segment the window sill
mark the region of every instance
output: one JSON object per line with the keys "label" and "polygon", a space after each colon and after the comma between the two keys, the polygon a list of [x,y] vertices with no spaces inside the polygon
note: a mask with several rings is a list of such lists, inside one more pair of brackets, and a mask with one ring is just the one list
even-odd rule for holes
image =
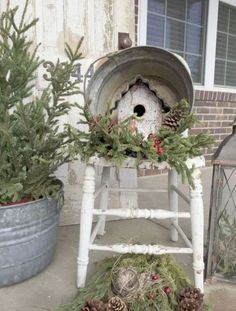
{"label": "window sill", "polygon": [[216,86],[212,87],[203,86],[203,85],[194,84],[194,88],[195,90],[206,91],[218,92],[231,93],[236,93],[236,86],[235,88],[225,87]]}

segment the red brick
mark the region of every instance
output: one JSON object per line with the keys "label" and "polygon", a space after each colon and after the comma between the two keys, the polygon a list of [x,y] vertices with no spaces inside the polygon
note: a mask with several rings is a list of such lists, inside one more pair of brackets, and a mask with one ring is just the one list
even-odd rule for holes
{"label": "red brick", "polygon": [[205,98],[205,91],[200,91],[200,99],[204,100]]}
{"label": "red brick", "polygon": [[[231,121],[234,121],[234,120],[236,116],[235,114],[231,114],[233,115],[227,115],[227,119]],[[232,122],[229,123],[231,124]]]}
{"label": "red brick", "polygon": [[227,114],[231,114],[235,113],[235,109],[231,108],[224,108],[223,111],[223,113]]}
{"label": "red brick", "polygon": [[194,106],[199,107],[197,106],[202,107],[202,106],[205,107],[215,107],[217,106],[217,102],[211,101],[213,102],[199,101],[195,101]]}
{"label": "red brick", "polygon": [[223,124],[219,121],[217,122],[213,121],[209,121],[209,126],[214,127],[221,127],[222,125]]}
{"label": "red brick", "polygon": [[228,107],[231,107],[236,108],[236,103],[234,102],[228,102]]}
{"label": "red brick", "polygon": [[215,116],[216,118],[216,120],[227,120],[228,119],[226,115],[222,114],[219,114]]}
{"label": "red brick", "polygon": [[225,122],[227,121],[221,123],[222,128],[223,127],[229,127],[231,123],[230,121]]}
{"label": "red brick", "polygon": [[216,128],[215,131],[215,133],[228,133],[228,128]]}
{"label": "red brick", "polygon": [[226,102],[219,102],[221,101],[217,102],[217,106],[220,107],[228,107],[228,103]]}
{"label": "red brick", "polygon": [[236,94],[234,93],[232,93],[231,96],[231,101],[236,101]]}
{"label": "red brick", "polygon": [[204,115],[203,118],[205,120],[214,120],[217,118],[213,115]]}
{"label": "red brick", "polygon": [[196,90],[195,93],[195,100],[201,99],[200,98],[200,90]]}
{"label": "red brick", "polygon": [[210,113],[213,114],[221,114],[223,112],[223,108],[219,107],[213,108],[211,106],[210,111]]}
{"label": "red brick", "polygon": [[202,108],[197,108],[197,113],[201,113],[199,114],[203,113],[206,113],[207,115],[210,111],[209,107],[200,107]]}
{"label": "red brick", "polygon": [[221,134],[220,137],[221,140],[225,139],[225,138],[230,135],[226,134],[228,135],[224,134]]}

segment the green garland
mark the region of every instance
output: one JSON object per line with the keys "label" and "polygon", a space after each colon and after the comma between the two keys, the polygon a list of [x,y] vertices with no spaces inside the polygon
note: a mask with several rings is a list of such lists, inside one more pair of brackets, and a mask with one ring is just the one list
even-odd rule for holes
{"label": "green garland", "polygon": [[[163,255],[159,256],[151,255],[127,255],[114,257],[103,260],[95,270],[96,271],[89,280],[86,287],[79,289],[78,293],[74,300],[66,305],[59,307],[53,311],[80,311],[87,301],[93,299],[106,301],[113,295],[111,285],[114,272],[121,268],[131,268],[137,271],[138,274],[146,273],[150,275],[150,276],[156,273],[159,277],[157,281],[151,281],[151,285],[143,288],[134,299],[129,299],[127,303],[129,311],[142,311],[146,310],[155,311],[170,311],[177,310],[178,300],[178,295],[181,289],[191,286],[191,282],[183,271],[169,255]],[[210,308],[206,305],[204,305],[203,311],[210,311]],[[169,293],[165,292],[165,288],[169,287],[171,290]],[[149,297],[151,293],[152,298]]]}
{"label": "green garland", "polygon": [[[137,130],[132,128],[133,119],[138,122],[139,118],[134,115],[119,123],[113,117],[109,106],[103,116],[94,116],[90,110],[89,104],[85,104],[84,108],[78,105],[82,112],[81,114],[85,119],[79,123],[87,125],[90,131],[85,132],[69,126],[70,137],[76,142],[70,152],[80,155],[83,161],[88,161],[88,159],[96,154],[100,157],[103,157],[119,166],[128,157],[136,157],[137,168],[143,161],[160,162],[165,161],[181,175],[183,181],[187,178],[189,182],[192,186],[191,170],[187,166],[185,162],[188,159],[202,154],[202,149],[210,146],[213,142],[212,138],[205,134],[201,133],[193,136],[185,137],[181,135],[185,130],[191,128],[196,121],[192,114],[188,114],[180,120],[177,130],[170,129],[162,126],[157,133],[152,134],[146,139]],[[189,104],[184,100],[182,100],[171,108],[170,114],[177,110],[181,110],[185,111],[189,109]]]}

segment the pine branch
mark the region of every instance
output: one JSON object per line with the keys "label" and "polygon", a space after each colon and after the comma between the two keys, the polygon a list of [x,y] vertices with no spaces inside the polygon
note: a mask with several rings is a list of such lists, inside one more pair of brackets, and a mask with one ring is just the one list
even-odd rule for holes
{"label": "pine branch", "polygon": [[19,23],[16,22],[17,8],[10,9],[0,16],[0,174],[1,178],[0,185],[0,203],[17,201],[26,197],[32,199],[49,196],[54,196],[57,192],[59,185],[55,182],[54,171],[62,164],[71,160],[70,147],[74,139],[68,136],[68,126],[59,129],[59,118],[67,114],[73,105],[68,99],[72,95],[80,93],[78,83],[69,80],[76,61],[80,58],[81,54],[78,49],[82,42],[79,42],[74,53],[67,44],[66,48],[71,52],[71,59],[66,63],[58,61],[49,70],[50,76],[48,85],[38,97],[33,97],[32,92],[35,87],[36,71],[42,62],[37,55],[38,46],[33,49],[32,42],[27,39],[27,33],[37,22],[37,18],[27,23],[25,18],[29,1],[27,0]]}
{"label": "pine branch", "polygon": [[[109,104],[103,116],[93,116],[89,103],[85,103],[85,106],[76,105],[81,110],[81,114],[84,118],[80,123],[88,125],[89,132],[85,134],[81,131],[71,128],[70,133],[76,142],[74,146],[74,153],[78,152],[83,160],[87,161],[92,156],[96,154],[100,157],[103,157],[110,161],[112,161],[117,165],[121,165],[124,160],[130,156],[136,158],[136,164],[138,168],[143,161],[160,162],[165,161],[171,166],[175,168],[182,177],[183,182],[187,179],[191,186],[194,187],[191,174],[192,170],[188,168],[185,162],[188,159],[201,154],[203,148],[210,146],[214,142],[209,136],[202,133],[195,136],[182,137],[182,132],[190,127],[194,124],[195,120],[192,114],[183,116],[178,128],[174,131],[164,126],[159,129],[160,130],[145,141],[143,137],[137,130],[134,134],[130,129],[130,125],[132,121],[139,121],[135,116],[131,116],[125,120],[119,123],[113,120]],[[171,115],[180,110],[189,111],[189,106],[185,100],[173,106],[169,113]]]}

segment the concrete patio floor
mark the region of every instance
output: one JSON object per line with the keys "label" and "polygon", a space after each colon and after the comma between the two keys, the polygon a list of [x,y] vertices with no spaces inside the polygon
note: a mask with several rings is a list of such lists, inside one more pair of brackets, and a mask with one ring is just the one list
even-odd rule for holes
{"label": "concrete patio floor", "polygon": [[[76,286],[76,261],[78,245],[79,226],[67,226],[59,228],[58,241],[57,250],[53,261],[43,272],[31,279],[16,285],[3,288],[0,288],[0,311],[28,311],[51,310],[57,306],[66,303],[74,297],[77,291]],[[158,222],[158,225],[152,221],[144,220],[121,220],[108,222],[106,229],[107,235],[99,239],[99,243],[120,242],[128,242],[158,243],[172,245],[184,245],[182,241],[175,243],[169,241],[168,222]],[[210,302],[214,311],[236,311],[236,285],[219,282],[205,285],[205,293],[206,300]],[[205,232],[207,232],[208,216],[212,168],[204,168],[203,173],[204,199],[205,209]],[[167,199],[165,194],[159,194],[159,200],[154,194],[151,196],[144,194],[139,197],[140,207],[144,206],[152,208],[159,206],[163,208],[167,208]],[[162,185],[167,179],[167,175],[158,175],[160,176],[143,177],[139,179],[140,186],[147,186]],[[182,266],[192,279],[192,255],[179,255],[174,257]],[[91,260],[89,273],[92,273],[94,264],[104,258],[111,255],[104,252],[91,252]],[[187,235],[190,236],[190,230],[189,221],[186,221],[181,223]],[[180,210],[187,210],[187,205],[180,200]],[[181,186],[184,191],[188,191],[186,186]]]}

